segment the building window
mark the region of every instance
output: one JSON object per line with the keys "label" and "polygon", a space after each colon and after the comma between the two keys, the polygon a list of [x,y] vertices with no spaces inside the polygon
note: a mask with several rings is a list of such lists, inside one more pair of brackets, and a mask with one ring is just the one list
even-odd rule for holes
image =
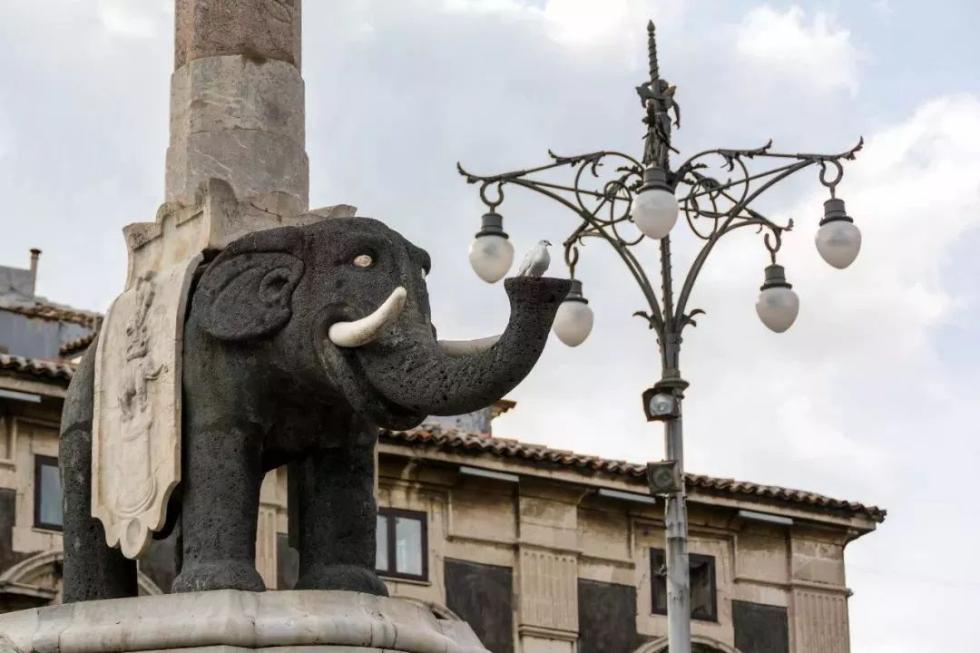
{"label": "building window", "polygon": [[637,592],[636,587],[590,580],[579,578],[578,583],[578,610],[579,630],[578,653],[616,653],[646,649],[637,649],[645,639],[637,633]]}
{"label": "building window", "polygon": [[35,459],[34,500],[34,523],[35,527],[53,530],[61,530],[63,522],[62,505],[62,490],[57,458],[37,455]]}
{"label": "building window", "polygon": [[394,578],[403,578],[427,581],[428,571],[427,526],[425,513],[421,512],[384,508],[379,510],[377,521],[377,532],[376,569],[381,575]]}
{"label": "building window", "polygon": [[8,418],[0,414],[0,461],[5,461],[12,462],[13,457],[12,432]]}
{"label": "building window", "polygon": [[[691,618],[709,621],[717,621],[716,581],[714,556],[689,554],[691,609]],[[651,555],[652,589],[652,613],[657,614],[667,614],[666,559],[664,550],[653,548],[649,551]]]}
{"label": "building window", "polygon": [[[766,653],[790,653],[789,642],[788,615],[787,607],[775,606],[732,600],[732,615],[734,634],[734,642],[739,651],[760,651]],[[847,650],[845,633],[840,649],[827,640],[815,642],[816,647],[809,650]],[[827,622],[820,619],[819,631],[828,634],[834,632]],[[846,633],[846,618],[843,630]]]}
{"label": "building window", "polygon": [[513,619],[513,570],[509,568],[446,558],[443,571],[446,599],[446,607],[470,625],[476,635],[487,649],[496,653],[515,653],[515,637]]}

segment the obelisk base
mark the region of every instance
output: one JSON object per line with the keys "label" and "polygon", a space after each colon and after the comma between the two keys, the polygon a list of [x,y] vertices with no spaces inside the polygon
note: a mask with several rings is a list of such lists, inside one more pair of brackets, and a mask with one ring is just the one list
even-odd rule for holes
{"label": "obelisk base", "polygon": [[465,622],[438,619],[422,605],[409,601],[348,592],[320,591],[287,591],[258,593],[226,590],[86,602],[21,611],[0,615],[0,653],[96,653],[171,652],[192,649],[199,653],[261,650],[268,653],[294,653],[299,646],[306,653],[488,653]]}

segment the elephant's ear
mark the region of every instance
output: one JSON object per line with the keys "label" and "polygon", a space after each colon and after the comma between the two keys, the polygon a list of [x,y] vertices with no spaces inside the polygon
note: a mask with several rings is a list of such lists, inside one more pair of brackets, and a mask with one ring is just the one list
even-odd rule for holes
{"label": "elephant's ear", "polygon": [[204,330],[216,338],[227,340],[244,340],[266,336],[285,326],[292,314],[291,301],[293,292],[302,276],[304,268],[303,262],[295,256],[282,252],[246,252],[227,256],[219,256],[211,265],[201,279],[193,298],[194,309]]}

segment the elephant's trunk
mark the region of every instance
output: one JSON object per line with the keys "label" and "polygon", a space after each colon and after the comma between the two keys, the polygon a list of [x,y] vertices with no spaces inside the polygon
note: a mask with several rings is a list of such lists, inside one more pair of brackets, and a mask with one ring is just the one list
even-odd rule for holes
{"label": "elephant's trunk", "polygon": [[448,352],[438,344],[427,325],[414,324],[407,332],[403,322],[386,337],[359,350],[359,359],[370,384],[390,402],[417,414],[456,415],[478,410],[501,398],[512,389],[529,373],[541,354],[558,307],[569,290],[570,282],[562,279],[519,277],[506,280],[505,285],[511,304],[511,315],[507,328],[496,343],[485,349],[476,348],[470,353],[458,351]]}

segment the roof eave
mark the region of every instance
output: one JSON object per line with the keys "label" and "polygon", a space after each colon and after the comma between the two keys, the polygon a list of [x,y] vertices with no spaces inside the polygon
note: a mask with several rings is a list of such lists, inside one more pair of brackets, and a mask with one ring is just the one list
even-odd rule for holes
{"label": "roof eave", "polygon": [[[473,465],[476,458],[479,466],[495,471],[520,474],[591,487],[607,487],[629,492],[647,494],[644,466],[580,455],[536,445],[523,445],[517,441],[494,438],[481,438],[467,443],[465,434],[438,433],[438,441],[434,441],[421,430],[406,433],[382,431],[379,449],[381,453],[414,457],[413,449],[424,449],[427,458],[454,464]],[[804,521],[831,524],[836,527],[857,529],[860,533],[869,532],[885,519],[886,511],[876,507],[838,500],[813,493],[697,475],[689,475],[687,481],[690,500],[706,504],[759,509]],[[569,462],[557,462],[556,457]]]}

